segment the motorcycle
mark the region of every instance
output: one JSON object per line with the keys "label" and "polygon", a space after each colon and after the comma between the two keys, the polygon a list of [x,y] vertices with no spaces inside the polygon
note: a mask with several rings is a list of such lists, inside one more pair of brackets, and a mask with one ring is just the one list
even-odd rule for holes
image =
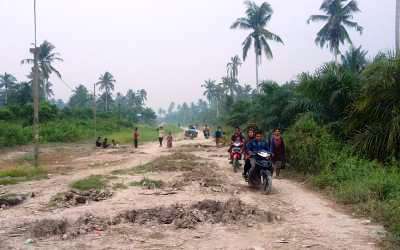
{"label": "motorcycle", "polygon": [[232,144],[231,155],[232,163],[234,172],[236,173],[240,166],[240,161],[242,157],[242,153],[243,143],[241,142],[235,142]]}
{"label": "motorcycle", "polygon": [[270,152],[264,151],[260,151],[253,156],[255,160],[255,166],[253,167],[249,170],[248,179],[249,185],[256,187],[261,187],[262,191],[268,194],[272,191],[272,180],[273,170],[271,156],[272,156]]}

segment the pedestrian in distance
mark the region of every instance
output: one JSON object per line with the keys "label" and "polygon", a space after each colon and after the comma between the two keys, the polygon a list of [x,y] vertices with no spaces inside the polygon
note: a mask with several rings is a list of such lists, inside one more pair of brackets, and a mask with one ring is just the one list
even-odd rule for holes
{"label": "pedestrian in distance", "polygon": [[161,148],[163,145],[163,141],[165,134],[164,135],[164,130],[163,126],[160,126],[158,129],[158,138],[160,146]]}
{"label": "pedestrian in distance", "polygon": [[172,148],[173,146],[173,137],[171,132],[169,132],[167,138],[167,146],[168,148]]}
{"label": "pedestrian in distance", "polygon": [[138,141],[140,136],[137,126],[134,130],[133,136],[134,148],[138,148]]}

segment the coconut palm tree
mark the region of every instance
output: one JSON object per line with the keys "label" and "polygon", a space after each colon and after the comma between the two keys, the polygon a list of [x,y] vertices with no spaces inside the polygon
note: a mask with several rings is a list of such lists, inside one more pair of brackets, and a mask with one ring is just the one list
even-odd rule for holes
{"label": "coconut palm tree", "polygon": [[252,44],[253,44],[255,50],[256,58],[256,79],[257,87],[259,87],[259,77],[258,68],[261,63],[261,59],[263,52],[268,60],[273,58],[272,51],[268,42],[270,40],[275,41],[279,43],[283,43],[282,39],[277,35],[267,30],[265,27],[272,18],[273,11],[271,5],[266,2],[262,3],[259,7],[256,3],[249,1],[245,1],[246,9],[246,16],[239,18],[235,21],[231,27],[231,29],[236,29],[238,28],[246,30],[251,30],[251,32],[246,38],[243,43],[243,60],[245,61],[249,50]]}
{"label": "coconut palm tree", "polygon": [[99,85],[99,89],[102,90],[104,90],[106,94],[105,97],[105,101],[106,103],[105,108],[107,113],[109,109],[108,101],[108,97],[112,94],[111,93],[114,89],[114,84],[116,81],[111,73],[107,72],[104,73],[104,74],[99,77],[99,82],[96,83],[96,85]]}
{"label": "coconut palm tree", "polygon": [[0,88],[5,88],[4,103],[6,106],[8,103],[8,94],[10,89],[14,88],[17,83],[17,79],[12,75],[5,72],[3,75],[0,75]]}
{"label": "coconut palm tree", "polygon": [[354,0],[324,0],[320,8],[321,11],[325,13],[325,15],[313,15],[308,19],[307,23],[315,22],[320,21],[326,22],[322,28],[317,34],[315,41],[316,44],[322,48],[326,46],[329,47],[334,56],[336,64],[338,64],[338,56],[340,53],[340,45],[346,42],[352,44],[351,38],[346,29],[346,28],[353,28],[361,34],[362,34],[363,29],[357,22],[351,21],[353,18],[353,13],[359,12],[360,10],[356,1]]}
{"label": "coconut palm tree", "polygon": [[227,69],[228,77],[231,77],[233,79],[237,79],[238,75],[239,68],[242,64],[240,57],[237,55],[233,57],[232,57],[230,62],[227,65]]}
{"label": "coconut palm tree", "polygon": [[203,94],[206,97],[210,104],[215,100],[215,95],[216,81],[214,80],[208,79],[210,80],[206,80],[203,85],[200,86],[206,89],[205,90]]}
{"label": "coconut palm tree", "polygon": [[[60,54],[54,51],[56,47],[48,41],[44,41],[39,47],[38,60],[40,78],[42,83],[43,89],[45,91],[45,95],[46,101],[50,95],[51,97],[52,91],[47,93],[47,90],[51,89],[51,86],[48,86],[49,82],[48,81],[52,73],[55,73],[61,80],[61,73],[52,65],[56,62],[61,62],[64,60],[60,57]],[[23,64],[34,64],[34,59],[25,59],[20,62]]]}
{"label": "coconut palm tree", "polygon": [[400,0],[396,0],[396,17],[395,26],[396,32],[395,30],[396,42],[396,53],[400,53]]}

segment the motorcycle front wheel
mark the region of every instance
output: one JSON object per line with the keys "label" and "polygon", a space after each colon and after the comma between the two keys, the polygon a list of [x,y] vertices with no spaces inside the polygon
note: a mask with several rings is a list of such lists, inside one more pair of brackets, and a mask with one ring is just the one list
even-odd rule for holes
{"label": "motorcycle front wheel", "polygon": [[270,194],[272,190],[272,175],[269,173],[267,173],[267,174],[263,176],[262,186],[261,186],[264,193],[266,194]]}

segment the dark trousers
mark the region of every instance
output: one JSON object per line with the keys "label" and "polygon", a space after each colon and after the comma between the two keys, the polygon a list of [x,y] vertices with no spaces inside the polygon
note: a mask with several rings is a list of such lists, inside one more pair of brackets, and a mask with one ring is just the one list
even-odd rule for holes
{"label": "dark trousers", "polygon": [[138,148],[138,140],[136,139],[134,139],[134,147],[137,148]]}
{"label": "dark trousers", "polygon": [[251,167],[251,164],[250,159],[246,159],[245,162],[243,173],[243,174],[247,174],[249,171]]}
{"label": "dark trousers", "polygon": [[159,142],[161,147],[163,143],[163,137],[159,137]]}

